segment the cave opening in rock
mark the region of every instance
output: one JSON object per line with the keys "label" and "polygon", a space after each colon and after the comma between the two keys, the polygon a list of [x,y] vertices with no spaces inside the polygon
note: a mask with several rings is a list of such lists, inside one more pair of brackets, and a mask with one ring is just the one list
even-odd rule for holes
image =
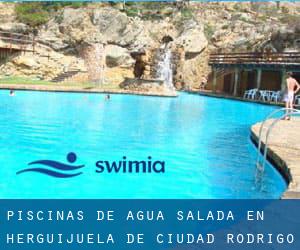
{"label": "cave opening in rock", "polygon": [[173,41],[174,40],[171,36],[167,35],[163,37],[161,41],[163,44],[167,44]]}
{"label": "cave opening in rock", "polygon": [[146,66],[145,58],[146,54],[143,50],[142,52],[135,52],[131,53],[131,56],[135,59],[134,72],[134,77],[139,79],[143,78],[145,72]]}

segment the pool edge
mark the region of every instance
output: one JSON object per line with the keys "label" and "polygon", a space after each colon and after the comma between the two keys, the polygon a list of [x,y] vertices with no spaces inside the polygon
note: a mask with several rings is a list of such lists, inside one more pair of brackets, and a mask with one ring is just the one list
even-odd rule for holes
{"label": "pool edge", "polygon": [[35,86],[31,85],[17,85],[4,84],[0,85],[0,90],[11,90],[26,91],[47,92],[51,92],[72,93],[81,93],[102,94],[116,94],[135,95],[142,96],[157,97],[174,98],[178,97],[178,93],[172,94],[167,94],[151,92],[132,91],[120,90],[116,90],[94,89],[88,89],[72,87],[52,86],[43,86],[39,85]]}
{"label": "pool edge", "polygon": [[224,94],[220,93],[216,93],[203,91],[196,91],[186,90],[182,92],[184,92],[190,94],[196,95],[209,97],[216,98],[226,99],[230,100],[243,102],[250,103],[259,104],[269,106],[277,106],[281,107],[284,106],[284,103],[278,102],[279,103],[271,102],[266,102],[259,100],[255,100],[247,99],[240,97],[229,95]]}
{"label": "pool edge", "polygon": [[[269,145],[267,153],[267,157],[268,159],[271,163],[282,176],[288,184],[287,188],[283,194],[282,193],[281,199],[300,199],[300,193],[297,188],[297,179],[299,179],[293,173],[294,166],[293,168],[289,163],[288,159],[281,155],[275,150],[270,146]],[[250,137],[255,146],[258,147],[258,143],[259,139],[258,133],[255,128],[261,124],[257,123],[252,126],[251,125],[250,133]],[[261,147],[262,153],[265,147],[265,143],[263,139],[262,141],[262,149]]]}

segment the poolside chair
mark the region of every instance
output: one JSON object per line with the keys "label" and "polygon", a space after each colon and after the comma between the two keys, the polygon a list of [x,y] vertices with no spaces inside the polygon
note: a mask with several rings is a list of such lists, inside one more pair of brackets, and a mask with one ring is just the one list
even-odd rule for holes
{"label": "poolside chair", "polygon": [[248,97],[249,99],[249,94],[251,90],[246,90],[244,93],[243,98],[247,99]]}
{"label": "poolside chair", "polygon": [[259,99],[263,101],[271,101],[271,96],[273,91],[264,90],[260,90],[259,93]]}
{"label": "poolside chair", "polygon": [[249,89],[251,90],[246,90],[244,94],[243,98],[248,99],[255,99],[258,89]]}
{"label": "poolside chair", "polygon": [[266,91],[264,90],[260,90],[259,93],[259,100],[266,101],[267,101],[267,96],[268,98]]}
{"label": "poolside chair", "polygon": [[281,100],[281,91],[272,91],[270,97],[270,101],[273,101],[277,103]]}
{"label": "poolside chair", "polygon": [[300,95],[296,95],[298,96],[295,96],[295,103],[296,105],[300,105]]}
{"label": "poolside chair", "polygon": [[249,98],[254,100],[256,98],[258,91],[258,89],[256,88],[251,90],[253,91],[251,92]]}

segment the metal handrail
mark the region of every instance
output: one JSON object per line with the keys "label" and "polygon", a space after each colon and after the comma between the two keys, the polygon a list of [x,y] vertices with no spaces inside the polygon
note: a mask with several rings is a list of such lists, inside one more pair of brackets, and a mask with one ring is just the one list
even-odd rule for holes
{"label": "metal handrail", "polygon": [[[282,109],[278,109],[272,112],[267,116],[261,125],[259,133],[259,141],[258,145],[257,158],[256,165],[257,167],[260,166],[262,170],[264,169],[267,155],[268,145],[268,139],[271,131],[277,122],[281,120],[288,115],[289,116],[296,115],[300,115],[300,110],[292,108],[280,108]],[[259,165],[260,156],[262,141],[262,131],[267,120],[269,119],[276,114],[282,112],[282,111],[286,112],[291,111],[287,114],[281,115],[280,117],[274,120],[268,128],[266,135],[264,151],[263,157],[264,156],[262,165]]]}
{"label": "metal handrail", "polygon": [[[270,133],[273,128],[276,124],[277,123],[283,118],[287,115],[286,114],[284,115],[283,115],[279,118],[273,121],[271,125],[270,125],[266,134],[266,138],[264,151],[264,155],[262,169],[264,169],[267,155],[268,147],[268,141]],[[288,116],[295,115],[300,115],[300,111],[298,109],[297,111],[293,111],[288,114]]]}
{"label": "metal handrail", "polygon": [[8,37],[4,37],[0,36],[0,40],[12,41],[19,42],[23,42],[23,44],[31,44],[32,42],[32,40],[25,39],[21,39]]}
{"label": "metal handrail", "polygon": [[24,37],[28,37],[31,38],[31,36],[29,35],[25,35],[27,34],[13,32],[7,31],[0,31],[0,34],[4,34],[15,35],[21,36],[20,35]]}
{"label": "metal handrail", "polygon": [[0,30],[0,41],[2,41],[1,46],[3,48],[8,48],[16,50],[25,51],[29,51],[34,52],[35,50],[36,41],[35,40],[35,36],[31,35],[27,35],[22,33],[17,33],[8,31],[4,31]]}

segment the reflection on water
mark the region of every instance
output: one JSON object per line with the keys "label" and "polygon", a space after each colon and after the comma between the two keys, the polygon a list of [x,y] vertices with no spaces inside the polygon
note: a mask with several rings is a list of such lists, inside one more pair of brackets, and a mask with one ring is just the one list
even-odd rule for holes
{"label": "reflection on water", "polygon": [[[1,91],[0,137],[1,191],[1,198],[184,198],[278,198],[285,188],[285,183],[279,174],[271,167],[267,167],[263,190],[256,190],[254,181],[255,165],[255,150],[249,139],[249,129],[251,124],[262,120],[274,107],[185,94],[181,94],[178,98],[167,98],[121,95],[112,95],[110,101],[106,101],[103,94],[84,94],[33,92],[18,92],[15,97],[9,97],[7,91]],[[119,161],[125,155],[128,159],[143,160],[149,156],[166,162],[166,174],[97,174],[95,164],[99,160]],[[47,159],[64,162],[67,152],[75,152],[78,158],[76,164],[85,166],[81,175],[67,180],[63,180],[34,173],[26,173],[17,176],[16,172],[27,167],[28,162]]]}

